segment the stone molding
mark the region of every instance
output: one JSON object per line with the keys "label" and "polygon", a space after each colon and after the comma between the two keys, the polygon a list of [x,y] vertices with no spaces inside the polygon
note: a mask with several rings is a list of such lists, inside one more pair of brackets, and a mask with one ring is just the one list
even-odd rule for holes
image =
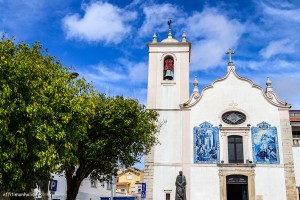
{"label": "stone molding", "polygon": [[255,200],[255,173],[254,168],[255,170],[255,166],[254,164],[250,164],[238,165],[240,166],[233,164],[220,164],[219,167],[220,167],[219,170],[220,196],[220,200],[227,200],[227,190],[226,177],[230,175],[243,175],[248,177],[248,199],[251,200]]}
{"label": "stone molding", "polygon": [[286,194],[286,199],[289,200],[299,200],[296,185],[293,156],[292,151],[293,142],[292,137],[292,130],[291,128],[289,119],[280,119],[281,131],[282,151],[283,155],[284,171],[285,178]]}

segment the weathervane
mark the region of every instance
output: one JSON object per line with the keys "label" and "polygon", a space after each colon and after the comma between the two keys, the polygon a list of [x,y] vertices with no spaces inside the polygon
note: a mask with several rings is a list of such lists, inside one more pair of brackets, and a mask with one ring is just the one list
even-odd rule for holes
{"label": "weathervane", "polygon": [[170,16],[168,21],[169,29],[171,29],[172,18]]}
{"label": "weathervane", "polygon": [[232,63],[232,54],[236,53],[230,48],[226,53],[227,54],[229,54],[229,63]]}

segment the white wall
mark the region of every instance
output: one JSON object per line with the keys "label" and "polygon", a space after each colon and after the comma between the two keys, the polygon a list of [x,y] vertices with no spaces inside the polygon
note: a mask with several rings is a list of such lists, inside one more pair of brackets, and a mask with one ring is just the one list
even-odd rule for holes
{"label": "white wall", "polygon": [[300,187],[300,147],[293,147],[293,151],[294,165],[295,174],[296,182],[296,186],[299,187]]}
{"label": "white wall", "polygon": [[182,136],[181,127],[182,123],[181,114],[179,111],[165,111],[163,112],[159,112],[160,116],[160,119],[163,123],[160,132],[157,136],[160,143],[155,148],[155,155],[154,162],[157,163],[181,163],[182,161]]}
{"label": "white wall", "polygon": [[[102,197],[110,197],[111,191],[107,189],[107,184],[108,183],[104,182],[104,187],[100,186],[103,184],[98,181],[97,182],[97,186],[96,188],[92,187],[89,178],[85,178],[82,182],[80,186],[76,200],[99,200],[101,196]],[[64,176],[59,176],[55,174],[53,174],[53,179],[58,181],[57,184],[57,191],[52,195],[52,199],[56,199],[65,200],[67,196],[67,185],[66,180]],[[49,191],[49,200],[51,200],[51,195]]]}
{"label": "white wall", "polygon": [[166,196],[165,190],[171,190],[171,199],[175,199],[175,195],[176,187],[175,185],[176,179],[177,176],[179,171],[182,170],[181,167],[177,166],[168,166],[164,165],[166,166],[155,166],[154,169],[154,173],[153,186],[154,184],[153,191],[153,200],[165,200],[165,194]]}
{"label": "white wall", "polygon": [[269,167],[256,167],[255,172],[255,185],[256,195],[262,195],[264,200],[286,200],[286,190],[285,183],[284,170],[283,168]]}
{"label": "white wall", "polygon": [[197,166],[191,168],[191,180],[187,183],[191,184],[189,185],[191,193],[191,199],[195,199],[195,200],[199,199],[216,200],[220,200],[220,192],[219,177],[218,175],[219,171],[218,167],[207,167],[209,166],[204,167],[200,167],[200,164],[198,168]]}

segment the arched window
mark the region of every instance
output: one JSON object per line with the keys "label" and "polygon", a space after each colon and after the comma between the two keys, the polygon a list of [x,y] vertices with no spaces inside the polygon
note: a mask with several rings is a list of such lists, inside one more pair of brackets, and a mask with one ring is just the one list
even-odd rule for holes
{"label": "arched window", "polygon": [[170,56],[166,56],[164,59],[163,75],[163,80],[173,80],[174,78],[174,59]]}
{"label": "arched window", "polygon": [[228,159],[229,163],[242,163],[244,162],[243,151],[243,137],[241,136],[234,135],[232,136],[228,136]]}

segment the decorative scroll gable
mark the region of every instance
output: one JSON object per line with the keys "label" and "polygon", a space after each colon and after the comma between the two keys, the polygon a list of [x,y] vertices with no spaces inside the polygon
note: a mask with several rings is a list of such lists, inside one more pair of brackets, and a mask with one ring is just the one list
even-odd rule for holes
{"label": "decorative scroll gable", "polygon": [[277,107],[284,108],[289,108],[292,106],[289,104],[281,101],[273,91],[271,91],[265,92],[263,88],[255,84],[249,79],[242,77],[241,77],[237,74],[233,68],[230,68],[230,69],[225,76],[225,77],[217,79],[214,81],[209,85],[203,89],[201,93],[197,91],[193,92],[189,99],[185,102],[181,104],[180,105],[181,108],[190,108],[197,104],[203,97],[204,93],[208,90],[213,89],[216,83],[224,81],[231,75],[235,76],[238,79],[245,82],[249,83],[250,86],[260,91],[263,96],[268,102]]}

